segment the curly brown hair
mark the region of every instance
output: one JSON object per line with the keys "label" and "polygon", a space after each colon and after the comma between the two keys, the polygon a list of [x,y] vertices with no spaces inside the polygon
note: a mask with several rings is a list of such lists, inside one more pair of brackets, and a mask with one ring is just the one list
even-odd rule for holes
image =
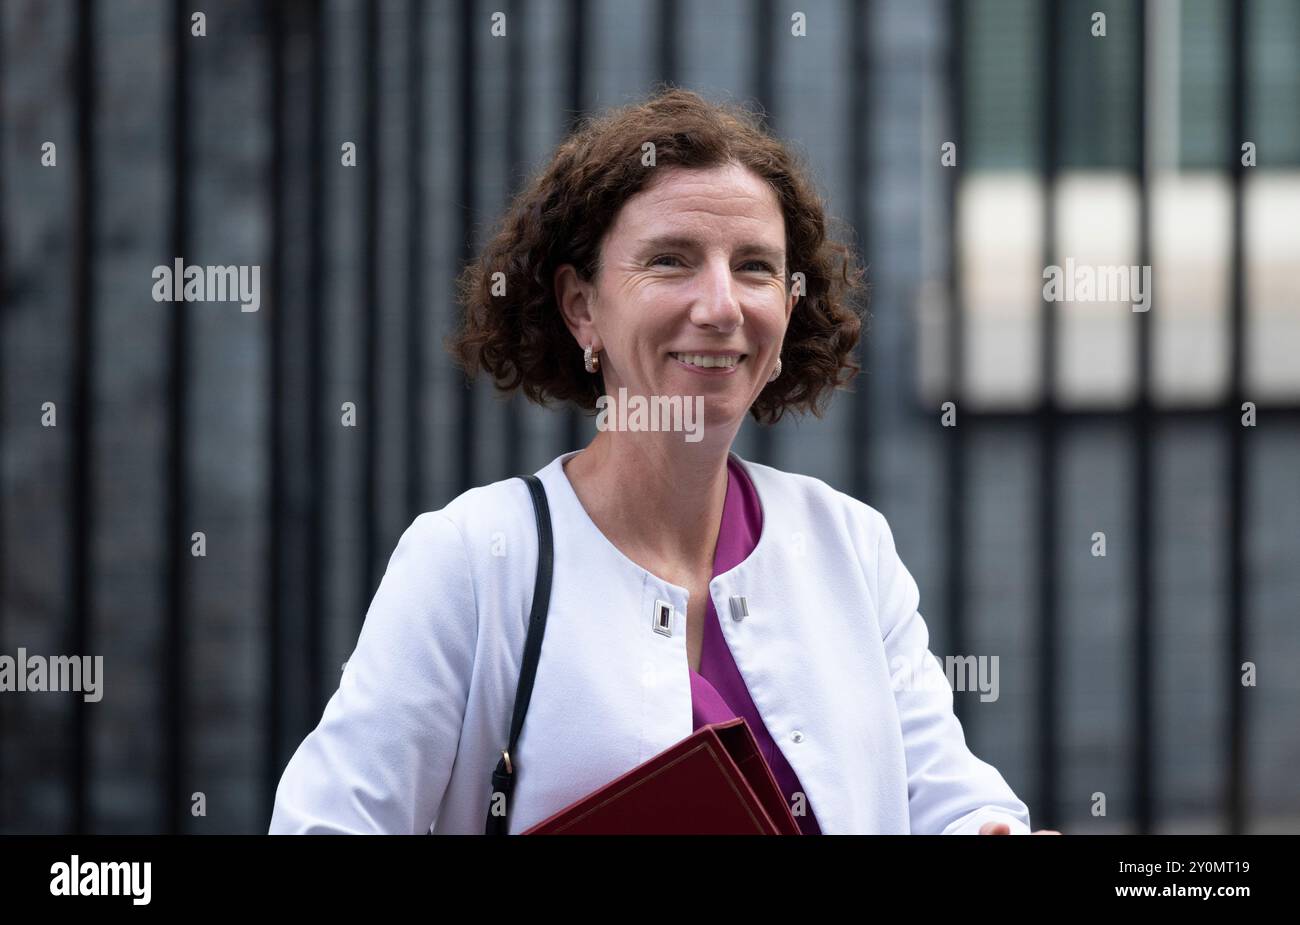
{"label": "curly brown hair", "polygon": [[831,394],[861,371],[854,352],[866,319],[864,271],[850,246],[828,237],[826,209],[799,157],[765,131],[757,114],[735,105],[710,103],[692,91],[662,85],[646,100],[585,118],[513,201],[478,258],[465,266],[456,283],[463,314],[459,329],[448,337],[445,345],[470,378],[485,369],[504,392],[520,388],[529,399],[541,405],[570,401],[591,412],[604,391],[603,377],[587,373],[555,299],[553,279],[556,268],[570,262],[587,282],[600,272],[600,245],[624,203],[649,184],[655,168],[643,164],[648,142],[657,167],[711,168],[735,162],[765,180],[774,189],[785,220],[788,288],[796,271],[803,274],[803,291],[792,312],[783,347],[783,374],[764,388],[749,410],[758,422],[774,423],[789,409],[821,416]]}

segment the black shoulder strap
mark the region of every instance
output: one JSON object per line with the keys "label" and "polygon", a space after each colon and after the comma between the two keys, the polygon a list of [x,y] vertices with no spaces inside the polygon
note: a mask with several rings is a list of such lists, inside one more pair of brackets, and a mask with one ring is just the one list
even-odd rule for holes
{"label": "black shoulder strap", "polygon": [[[517,768],[514,762],[514,750],[529,705],[547,617],[552,577],[553,543],[548,503],[543,485],[535,475],[520,476],[528,486],[534,506],[538,537],[538,557],[534,591],[521,670],[515,697],[509,739],[492,775],[492,786],[485,830],[488,835],[503,835],[508,833],[508,813]],[[504,796],[504,811],[498,815],[493,812],[498,793]]]}

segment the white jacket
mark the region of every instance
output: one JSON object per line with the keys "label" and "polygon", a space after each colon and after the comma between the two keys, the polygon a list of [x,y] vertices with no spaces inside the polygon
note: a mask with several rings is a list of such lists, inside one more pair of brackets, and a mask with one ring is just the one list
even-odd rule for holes
{"label": "white jacket", "polygon": [[[709,583],[723,634],[763,721],[795,772],[824,834],[975,833],[984,821],[1005,821],[1017,835],[1029,831],[1029,812],[996,769],[971,754],[952,708],[952,691],[930,652],[916,584],[898,557],[887,521],[875,509],[817,480],[740,460],[754,483],[763,511],[762,536],[748,559]],[[492,773],[507,738],[530,610],[537,558],[536,524],[527,486],[514,478],[466,491],[441,510],[420,514],[401,537],[366,616],[358,641],[317,727],[305,738],[286,767],[277,791],[270,833],[483,833]],[[547,492],[554,530],[554,577],[548,619],[530,707],[514,754],[518,767],[508,823],[511,834],[530,827],[693,732],[685,627],[689,592],[640,568],[609,542],[588,517],[562,468],[567,452],[538,472]],[[910,659],[934,669],[938,685],[900,684],[899,666]],[[657,599],[675,607],[670,636],[655,631],[652,624]],[[734,620],[731,597],[745,597],[748,615]]]}

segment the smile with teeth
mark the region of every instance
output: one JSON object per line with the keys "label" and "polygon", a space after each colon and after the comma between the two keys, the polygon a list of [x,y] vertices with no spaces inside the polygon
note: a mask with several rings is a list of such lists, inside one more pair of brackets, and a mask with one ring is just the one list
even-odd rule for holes
{"label": "smile with teeth", "polygon": [[688,365],[703,368],[732,368],[744,359],[744,355],[721,356],[683,353],[671,353],[670,356],[679,361]]}

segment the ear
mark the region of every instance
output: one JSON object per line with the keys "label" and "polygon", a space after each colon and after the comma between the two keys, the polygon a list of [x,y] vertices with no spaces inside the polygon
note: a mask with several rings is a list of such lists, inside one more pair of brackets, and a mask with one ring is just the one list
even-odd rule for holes
{"label": "ear", "polygon": [[596,329],[593,307],[594,301],[594,283],[583,281],[572,264],[564,264],[556,268],[553,280],[555,299],[565,323],[579,345],[584,347],[590,344],[598,352],[602,348]]}

